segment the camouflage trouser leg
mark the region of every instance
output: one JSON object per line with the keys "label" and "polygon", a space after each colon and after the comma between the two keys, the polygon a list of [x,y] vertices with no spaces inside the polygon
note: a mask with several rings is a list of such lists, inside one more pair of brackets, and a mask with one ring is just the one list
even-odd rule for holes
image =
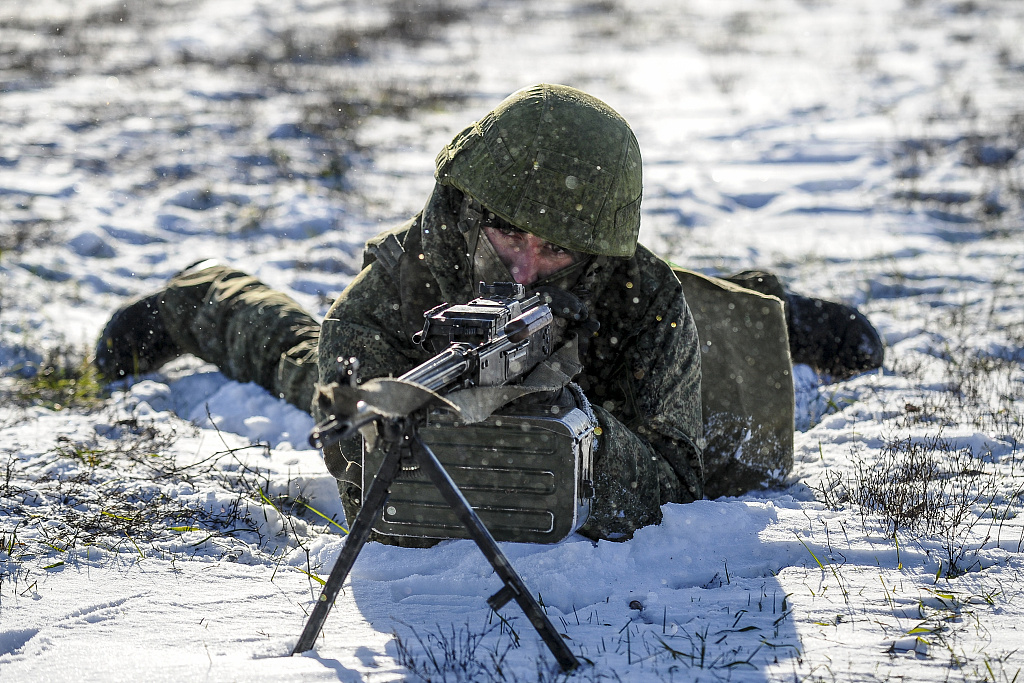
{"label": "camouflage trouser leg", "polygon": [[170,334],[181,349],[218,366],[225,375],[239,382],[253,382],[304,411],[309,411],[315,383],[318,379],[317,350],[320,325],[293,300],[241,271],[219,265],[183,273],[171,279],[160,301],[160,312]]}

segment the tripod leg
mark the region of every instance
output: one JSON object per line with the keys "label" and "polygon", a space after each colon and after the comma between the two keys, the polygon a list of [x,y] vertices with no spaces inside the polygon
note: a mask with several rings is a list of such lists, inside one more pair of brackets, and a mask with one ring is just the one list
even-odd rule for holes
{"label": "tripod leg", "polygon": [[542,610],[519,575],[512,566],[478,516],[428,446],[415,434],[411,441],[412,452],[421,467],[466,528],[493,568],[505,585],[489,602],[493,607],[496,603],[499,608],[510,599],[515,599],[565,672],[579,667],[579,662]]}
{"label": "tripod leg", "polygon": [[369,535],[376,517],[383,507],[389,494],[389,489],[400,468],[401,453],[398,444],[394,443],[389,448],[375,478],[363,497],[362,506],[351,527],[343,547],[317,602],[292,653],[292,655],[308,651],[312,648],[343,585],[346,578]]}

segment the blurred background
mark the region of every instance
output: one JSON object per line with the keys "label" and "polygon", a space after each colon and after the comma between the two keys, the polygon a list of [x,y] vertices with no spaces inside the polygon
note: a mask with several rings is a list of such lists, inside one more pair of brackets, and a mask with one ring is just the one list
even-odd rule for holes
{"label": "blurred background", "polygon": [[[6,257],[55,282],[78,280],[78,295],[112,302],[139,289],[138,278],[159,280],[199,256],[217,256],[245,264],[275,284],[290,288],[319,313],[359,267],[362,240],[419,210],[430,189],[433,156],[459,130],[517,88],[543,81],[568,83],[594,93],[620,111],[635,127],[646,161],[643,241],[668,258],[714,273],[761,265],[850,299],[892,286],[886,274],[835,267],[825,279],[801,272],[796,263],[837,257],[891,258],[922,232],[946,245],[1019,228],[1021,217],[1020,147],[1024,141],[1022,7],[1012,0],[800,1],[623,0],[563,1],[440,0],[242,1],[205,0],[4,2],[0,2],[0,246]],[[75,272],[84,258],[92,277]]]}
{"label": "blurred background", "polygon": [[363,242],[420,210],[431,189],[434,155],[460,130],[518,88],[541,82],[566,82],[602,98],[632,122],[646,162],[641,240],[664,258],[714,275],[758,267],[776,271],[792,289],[861,305],[879,327],[897,364],[900,344],[918,350],[966,342],[926,335],[979,323],[960,335],[984,346],[1013,347],[1021,338],[1024,131],[1024,4],[1011,0],[421,0],[120,0],[0,2],[0,321],[4,330],[0,367],[39,363],[45,349],[70,348],[84,358],[108,314],[129,296],[157,289],[178,269],[207,256],[230,262],[287,291],[319,317],[360,268]]}

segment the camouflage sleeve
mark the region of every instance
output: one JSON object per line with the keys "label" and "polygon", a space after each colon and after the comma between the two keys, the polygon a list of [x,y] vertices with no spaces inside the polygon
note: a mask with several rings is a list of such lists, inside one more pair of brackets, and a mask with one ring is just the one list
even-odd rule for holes
{"label": "camouflage sleeve", "polygon": [[[606,348],[621,346],[603,380],[591,385],[587,393],[595,408],[602,432],[595,458],[596,505],[583,533],[600,538],[629,537],[635,528],[661,521],[660,505],[669,502],[687,503],[703,497],[701,456],[703,447],[700,390],[700,350],[696,329],[682,293],[674,278],[653,290],[646,312],[629,311],[636,320],[632,335],[625,340],[605,340]],[[611,310],[625,311],[620,304]]]}
{"label": "camouflage sleeve", "polygon": [[703,497],[702,451],[704,444],[701,411],[701,368],[700,347],[696,327],[681,291],[663,315],[656,315],[653,327],[639,336],[634,347],[627,352],[625,381],[634,403],[635,433],[649,443],[657,455],[667,463],[678,477],[678,486],[661,502],[690,502]]}
{"label": "camouflage sleeve", "polygon": [[399,289],[390,272],[379,262],[374,262],[365,268],[338,297],[325,317],[320,337],[319,372],[321,383],[336,381],[338,377],[338,358],[357,357],[360,363],[360,377],[365,379],[401,374],[424,360],[424,352],[412,343],[403,322]]}
{"label": "camouflage sleeve", "polygon": [[[360,363],[359,374],[362,379],[399,375],[425,360],[424,352],[412,343],[403,325],[398,287],[390,272],[378,262],[366,267],[339,296],[325,317],[319,341],[319,375],[321,384],[340,380],[338,358],[356,357]],[[351,488],[348,498],[358,498],[358,490],[361,485],[361,442],[358,437],[324,449],[324,456],[329,471],[342,482],[341,486]],[[314,404],[314,418],[320,421],[323,416]],[[349,505],[344,489],[341,495]]]}

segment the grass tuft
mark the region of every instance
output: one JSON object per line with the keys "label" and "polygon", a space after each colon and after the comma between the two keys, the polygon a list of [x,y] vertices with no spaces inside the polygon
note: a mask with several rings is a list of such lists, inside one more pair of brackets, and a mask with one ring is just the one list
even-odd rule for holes
{"label": "grass tuft", "polygon": [[479,631],[467,624],[457,630],[453,624],[447,632],[439,626],[437,632],[421,636],[411,625],[412,640],[404,638],[398,632],[394,633],[398,662],[423,683],[446,683],[484,680],[489,681],[501,681],[518,680],[513,673],[505,669],[505,660],[508,653],[515,645],[510,639],[497,639],[490,637],[498,629],[498,624],[489,624]]}
{"label": "grass tuft", "polygon": [[41,406],[54,410],[71,408],[88,410],[98,407],[104,400],[104,385],[89,357],[76,348],[61,344],[47,352],[43,361],[37,364],[28,364],[17,368],[20,377],[16,377],[12,388],[5,391],[6,399],[20,406]]}

